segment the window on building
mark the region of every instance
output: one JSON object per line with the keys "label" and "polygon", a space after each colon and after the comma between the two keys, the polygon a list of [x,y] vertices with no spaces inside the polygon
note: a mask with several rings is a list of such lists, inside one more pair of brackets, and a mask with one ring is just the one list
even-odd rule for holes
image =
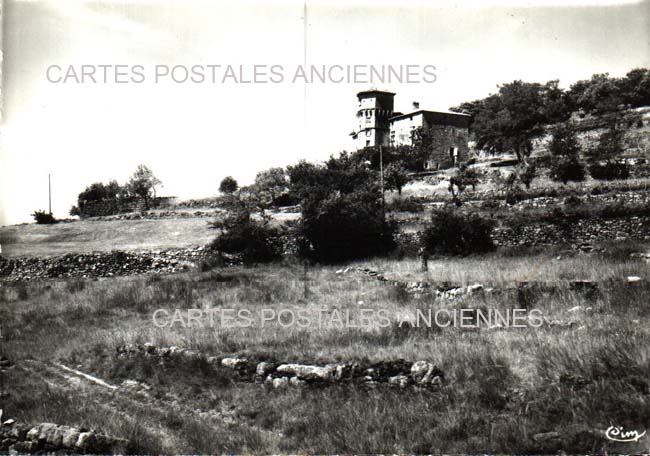
{"label": "window on building", "polygon": [[366,136],[369,137],[370,137],[372,133],[371,134],[371,130],[366,130]]}
{"label": "window on building", "polygon": [[370,140],[366,140],[366,146],[370,146]]}

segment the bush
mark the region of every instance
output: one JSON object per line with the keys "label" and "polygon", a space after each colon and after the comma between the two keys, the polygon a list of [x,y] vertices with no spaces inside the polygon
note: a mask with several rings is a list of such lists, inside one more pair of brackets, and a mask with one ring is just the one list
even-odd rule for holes
{"label": "bush", "polygon": [[261,263],[268,262],[278,259],[282,256],[282,246],[279,230],[270,226],[266,223],[253,220],[249,211],[241,209],[227,216],[224,221],[214,226],[224,230],[210,245],[211,250],[238,256],[244,264]]}
{"label": "bush", "polygon": [[584,166],[575,157],[563,156],[557,156],[552,161],[550,175],[551,179],[555,181],[560,181],[565,184],[570,181],[579,182],[584,181],[585,177],[585,173]]}
{"label": "bush", "polygon": [[32,214],[31,214],[34,218],[37,224],[53,224],[57,222],[57,221],[52,214],[44,211],[36,211]]}
{"label": "bush", "polygon": [[565,206],[569,206],[574,207],[579,206],[582,204],[582,200],[576,195],[570,195],[565,198],[563,203]]}
{"label": "bush", "polygon": [[602,180],[608,180],[627,179],[630,175],[630,171],[628,165],[623,162],[606,162],[605,164],[595,163],[589,166],[589,174],[595,179]]}
{"label": "bush", "polygon": [[525,196],[524,192],[518,187],[514,186],[506,187],[505,194],[505,202],[509,205],[513,205],[524,200]]}
{"label": "bush", "polygon": [[416,213],[423,212],[424,207],[421,201],[411,196],[406,198],[397,198],[386,204],[386,211],[391,212],[407,212]]}
{"label": "bush", "polygon": [[302,204],[302,218],[298,227],[299,249],[301,255],[323,263],[332,263],[386,254],[395,247],[396,224],[392,221],[386,222],[378,192],[374,191],[359,191],[354,193],[332,193],[323,198],[318,197],[306,198]]}
{"label": "bush", "polygon": [[431,224],[424,230],[422,239],[423,245],[429,253],[447,255],[466,255],[474,253],[484,253],[494,250],[495,246],[490,236],[493,228],[492,222],[475,214],[467,215],[455,212],[449,209],[435,210],[431,218]]}

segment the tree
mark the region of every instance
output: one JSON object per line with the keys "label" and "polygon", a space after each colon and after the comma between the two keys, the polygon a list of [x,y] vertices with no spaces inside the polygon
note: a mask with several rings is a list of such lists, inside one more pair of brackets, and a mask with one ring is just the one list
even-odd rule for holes
{"label": "tree", "polygon": [[536,166],[534,164],[524,163],[518,167],[517,174],[520,181],[526,188],[526,189],[530,189],[530,186],[537,174]]}
{"label": "tree", "polygon": [[379,192],[362,190],[350,193],[332,192],[323,198],[317,195],[306,198],[302,204],[302,216],[297,230],[301,255],[316,261],[326,263],[333,263],[382,255],[386,254],[395,247],[396,223],[386,220],[382,208]]}
{"label": "tree", "polygon": [[237,191],[239,187],[237,182],[232,176],[226,176],[221,182],[219,188],[219,192],[226,194],[232,194]]}
{"label": "tree", "polygon": [[127,191],[124,187],[119,185],[116,180],[111,180],[106,184],[99,182],[93,183],[85,188],[85,190],[79,193],[77,199],[77,205],[72,207],[70,211],[70,215],[83,215],[87,204],[92,202],[103,201],[111,201],[117,206],[118,201],[126,196]]}
{"label": "tree", "polygon": [[256,176],[254,186],[255,187],[254,191],[259,194],[260,197],[264,197],[269,200],[271,204],[281,195],[286,192],[288,188],[287,175],[284,169],[279,167],[275,167],[264,171],[259,172]]}
{"label": "tree", "polygon": [[161,184],[161,182],[146,165],[141,164],[136,169],[136,170],[127,183],[126,188],[129,195],[130,196],[142,198],[145,204],[145,209],[149,209],[149,201],[156,196],[155,187]]}
{"label": "tree", "polygon": [[577,139],[574,126],[569,123],[562,123],[555,127],[552,133],[552,138],[549,146],[549,150],[552,156],[578,157],[580,150],[580,146]]}
{"label": "tree", "polygon": [[646,106],[650,105],[650,69],[646,68],[636,68],[627,73],[627,74],[619,84],[621,89],[621,94],[625,102],[633,107]]}
{"label": "tree", "polygon": [[592,162],[589,167],[589,171],[592,177],[599,180],[606,180],[627,179],[630,173],[627,163],[623,160],[618,160],[622,157],[623,151],[623,142],[624,130],[613,123],[609,128],[600,135],[597,146],[590,152],[590,157]]}
{"label": "tree", "polygon": [[516,81],[500,86],[498,93],[490,95],[484,99],[461,104],[451,110],[472,114],[473,119],[472,128],[478,148],[494,153],[514,152],[520,162],[532,152],[532,141],[544,133],[545,125],[566,120],[570,115],[570,110],[563,92],[555,79],[544,84]]}
{"label": "tree", "polygon": [[624,102],[624,97],[622,93],[619,80],[610,77],[608,73],[602,74],[594,74],[590,80],[582,80],[577,82],[571,86],[568,95],[574,108],[582,109],[585,113],[592,113],[601,114],[618,110],[620,105]]}
{"label": "tree", "polygon": [[402,162],[392,162],[385,168],[384,173],[384,180],[386,189],[391,190],[397,190],[399,195],[401,195],[402,189],[410,180]]}
{"label": "tree", "polygon": [[462,205],[458,198],[458,197],[470,185],[475,192],[477,186],[480,181],[479,176],[476,170],[467,166],[466,164],[463,164],[450,179],[448,191],[452,193],[452,200],[458,205]]}
{"label": "tree", "polygon": [[575,157],[569,156],[557,156],[552,159],[550,174],[551,180],[560,181],[566,185],[569,181],[580,182],[585,179],[585,173],[583,164]]}
{"label": "tree", "polygon": [[292,197],[299,201],[308,198],[324,198],[332,192],[351,193],[356,191],[371,190],[378,190],[379,175],[368,167],[364,162],[360,162],[355,156],[346,153],[342,153],[337,157],[332,156],[324,165],[310,163],[302,160],[295,165],[286,167],[289,178],[289,190]]}
{"label": "tree", "polygon": [[579,160],[580,147],[573,126],[569,123],[564,123],[557,126],[553,131],[552,138],[549,147],[550,152],[553,157],[551,163],[550,176],[552,180],[559,181],[565,184],[571,181],[579,182],[584,180],[585,176],[584,166]]}
{"label": "tree", "polygon": [[290,193],[301,201],[301,218],[296,228],[300,255],[316,261],[330,263],[384,254],[394,247],[395,224],[386,220],[382,204],[378,173],[372,170],[365,161],[360,160],[357,154],[343,153],[332,157],[323,164],[315,164],[302,161],[288,168]]}

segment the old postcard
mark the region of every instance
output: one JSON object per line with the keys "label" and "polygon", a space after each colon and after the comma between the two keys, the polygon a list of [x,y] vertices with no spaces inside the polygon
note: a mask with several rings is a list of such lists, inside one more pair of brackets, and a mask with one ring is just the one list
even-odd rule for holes
{"label": "old postcard", "polygon": [[412,1],[5,0],[1,5],[0,254],[0,454],[650,454],[650,111],[650,2],[630,0],[448,0]]}

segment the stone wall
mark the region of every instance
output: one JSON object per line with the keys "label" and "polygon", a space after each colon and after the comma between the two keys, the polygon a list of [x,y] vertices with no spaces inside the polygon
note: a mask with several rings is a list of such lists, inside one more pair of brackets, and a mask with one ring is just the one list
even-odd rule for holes
{"label": "stone wall", "polygon": [[[143,200],[139,198],[128,198],[130,199],[111,200],[91,201],[85,202],[81,208],[82,217],[91,217],[112,215],[133,212],[138,212],[146,210],[145,205]],[[150,208],[161,208],[170,206],[175,197],[158,197],[150,201]]]}
{"label": "stone wall", "polygon": [[[650,217],[634,217],[603,219],[595,218],[583,219],[566,223],[559,222],[549,223],[534,223],[521,225],[515,228],[504,226],[496,227],[492,234],[492,239],[497,246],[508,247],[522,246],[529,247],[540,246],[563,245],[579,250],[589,250],[593,243],[605,241],[626,240],[646,241],[650,240]],[[419,248],[420,232],[398,233],[398,243],[401,253],[408,256],[416,256]]]}
{"label": "stone wall", "polygon": [[37,258],[28,258],[22,257],[7,259],[0,257],[0,281],[22,281],[38,279],[80,277],[85,278],[122,276],[152,272],[157,273],[171,273],[185,271],[205,258],[206,252],[204,247],[182,249],[172,249],[142,252],[127,252],[119,251],[77,254],[69,254],[55,257]]}

